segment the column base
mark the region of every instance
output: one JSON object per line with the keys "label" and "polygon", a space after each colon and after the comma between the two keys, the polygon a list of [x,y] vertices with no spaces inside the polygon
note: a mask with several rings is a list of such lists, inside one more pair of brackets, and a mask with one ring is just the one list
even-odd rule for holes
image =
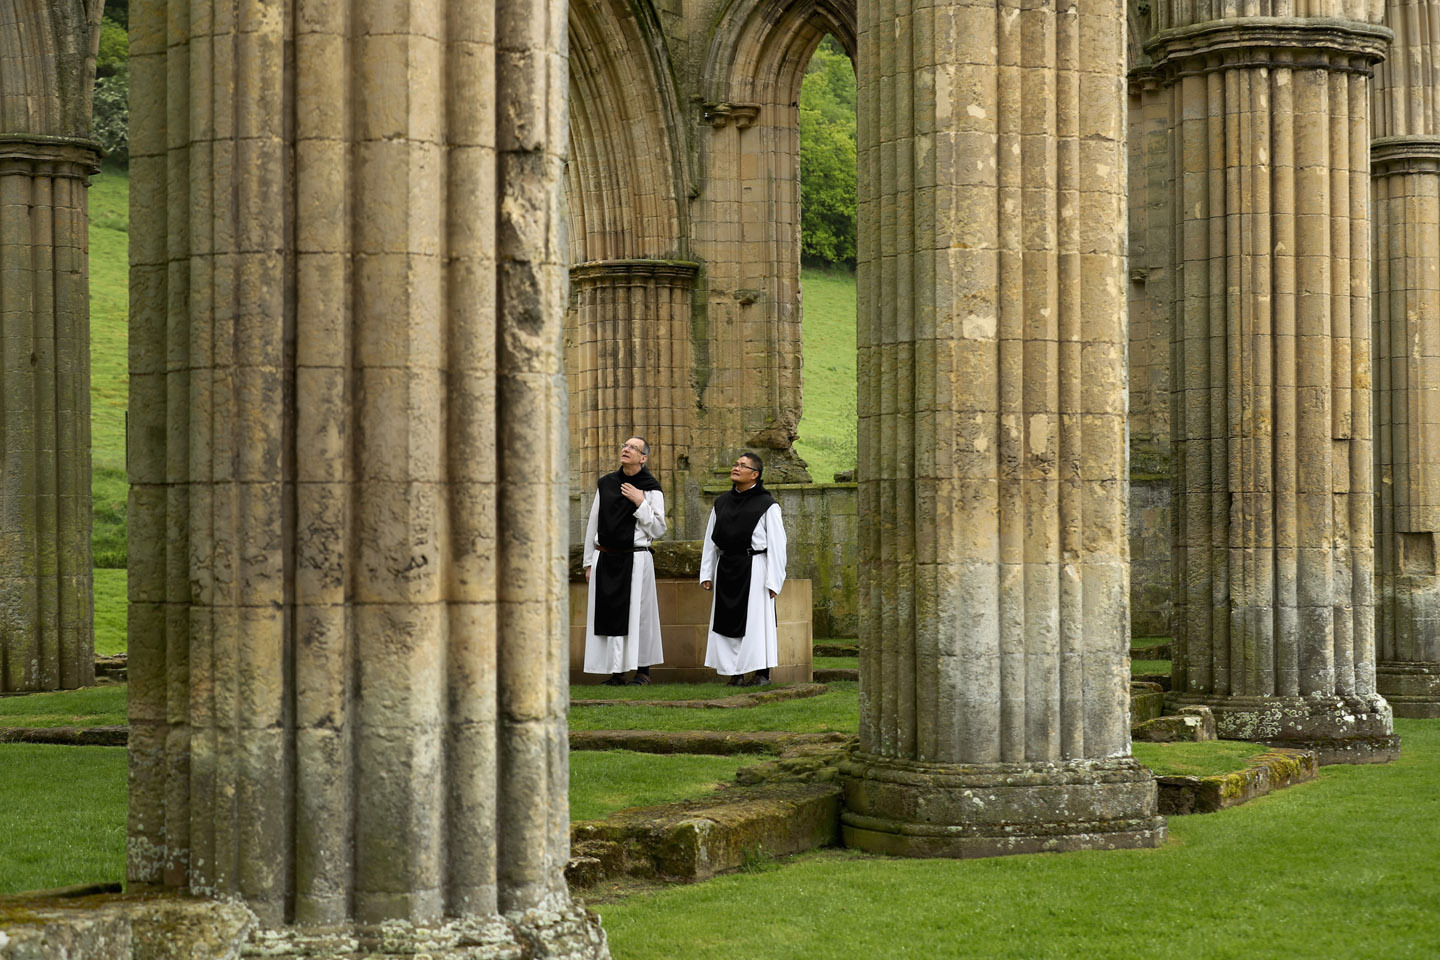
{"label": "column base", "polygon": [[1129,757],[1049,763],[941,764],[886,758],[856,750],[840,766],[844,795],[841,834],[845,845],[880,854],[918,858],[967,858],[1078,850],[1148,848],[1162,845],[1166,836],[1166,819],[1157,814],[1156,784],[1150,771]]}
{"label": "column base", "polygon": [[1395,717],[1428,719],[1440,717],[1440,662],[1412,661],[1382,661],[1377,665],[1376,674],[1377,689],[1390,705]]}
{"label": "column base", "polygon": [[533,908],[522,913],[500,916],[449,919],[433,924],[418,924],[405,921],[390,921],[376,925],[358,925],[336,928],[285,927],[253,932],[242,954],[270,957],[324,957],[339,960],[393,960],[424,957],[433,960],[506,960],[516,957],[563,960],[610,960],[608,945],[599,917],[573,902],[559,909]]}
{"label": "column base", "polygon": [[1252,741],[1274,746],[1316,751],[1320,765],[1388,762],[1399,756],[1400,740],[1393,732],[1392,711],[1385,698],[1378,695],[1363,697],[1238,697],[1171,693],[1166,695],[1166,712],[1193,705],[1208,705],[1214,714],[1219,738]]}

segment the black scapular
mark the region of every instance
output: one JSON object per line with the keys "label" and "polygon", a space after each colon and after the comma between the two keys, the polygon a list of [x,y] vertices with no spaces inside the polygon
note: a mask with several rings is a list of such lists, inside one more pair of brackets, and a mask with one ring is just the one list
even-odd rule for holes
{"label": "black scapular", "polygon": [[643,465],[634,476],[626,476],[621,469],[603,476],[598,481],[597,541],[602,548],[597,554],[592,576],[595,584],[595,602],[592,629],[595,636],[623,636],[628,634],[632,575],[634,564],[635,505],[620,493],[621,484],[628,482],[643,492],[662,489],[657,480]]}
{"label": "black scapular", "polygon": [[715,521],[711,539],[719,551],[714,583],[715,601],[712,622],[712,630],[723,637],[739,638],[745,635],[748,618],[748,604],[754,556],[751,552],[751,543],[754,529],[766,512],[776,502],[759,481],[745,491],[734,489],[717,497],[714,505]]}

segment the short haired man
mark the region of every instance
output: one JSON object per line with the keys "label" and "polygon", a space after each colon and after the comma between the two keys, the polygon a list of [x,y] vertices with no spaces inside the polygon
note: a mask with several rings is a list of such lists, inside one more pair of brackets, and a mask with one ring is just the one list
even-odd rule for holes
{"label": "short haired man", "polygon": [[620,469],[599,478],[585,534],[583,562],[588,583],[587,624],[584,672],[611,675],[604,685],[624,686],[626,671],[636,670],[630,685],[650,684],[650,667],[663,661],[654,564],[650,544],[665,533],[664,497],[659,484],[645,466],[651,449],[642,437],[631,437],[620,447]]}
{"label": "short haired man", "polygon": [[763,461],[755,453],[745,452],[731,469],[732,490],[718,496],[712,509],[703,543],[700,578],[704,588],[715,592],[705,664],[730,679],[729,685],[757,686],[770,682],[770,669],[778,664],[778,631],[774,600],[783,587],[786,569],[786,537],[779,505],[762,485]]}

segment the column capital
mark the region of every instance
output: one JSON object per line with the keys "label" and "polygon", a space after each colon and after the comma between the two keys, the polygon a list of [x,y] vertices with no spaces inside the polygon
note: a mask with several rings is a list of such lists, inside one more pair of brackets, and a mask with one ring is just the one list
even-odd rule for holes
{"label": "column capital", "polygon": [[1145,51],[1154,59],[1156,71],[1167,84],[1187,76],[1223,70],[1249,68],[1321,69],[1372,75],[1374,64],[1384,59],[1395,33],[1387,27],[1363,22],[1330,18],[1249,17],[1210,21],[1162,31],[1145,44]]}
{"label": "column capital", "polygon": [[1419,173],[1440,173],[1440,136],[1393,136],[1373,139],[1371,143],[1372,176]]}
{"label": "column capital", "polygon": [[693,261],[645,258],[641,259],[621,259],[583,262],[570,267],[571,283],[578,285],[624,284],[664,282],[677,286],[688,286],[692,284],[700,265]]}
{"label": "column capital", "polygon": [[704,101],[702,105],[703,121],[719,130],[732,122],[739,129],[745,129],[751,126],[757,118],[760,110],[760,105],[751,103],[735,103],[720,101]]}
{"label": "column capital", "polygon": [[53,137],[27,134],[21,135],[0,135],[0,172],[10,173],[23,172],[38,176],[63,177],[86,179],[98,172],[104,151],[97,142],[79,138]]}

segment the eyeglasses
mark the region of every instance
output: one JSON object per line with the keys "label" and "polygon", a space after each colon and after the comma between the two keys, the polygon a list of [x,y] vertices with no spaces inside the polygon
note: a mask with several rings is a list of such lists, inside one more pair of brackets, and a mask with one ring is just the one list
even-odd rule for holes
{"label": "eyeglasses", "polygon": [[754,467],[744,460],[739,460],[735,462],[734,466],[748,470],[751,472],[759,472],[757,468]]}
{"label": "eyeglasses", "polygon": [[644,456],[644,448],[638,445],[627,443],[621,445],[621,450],[632,450]]}

